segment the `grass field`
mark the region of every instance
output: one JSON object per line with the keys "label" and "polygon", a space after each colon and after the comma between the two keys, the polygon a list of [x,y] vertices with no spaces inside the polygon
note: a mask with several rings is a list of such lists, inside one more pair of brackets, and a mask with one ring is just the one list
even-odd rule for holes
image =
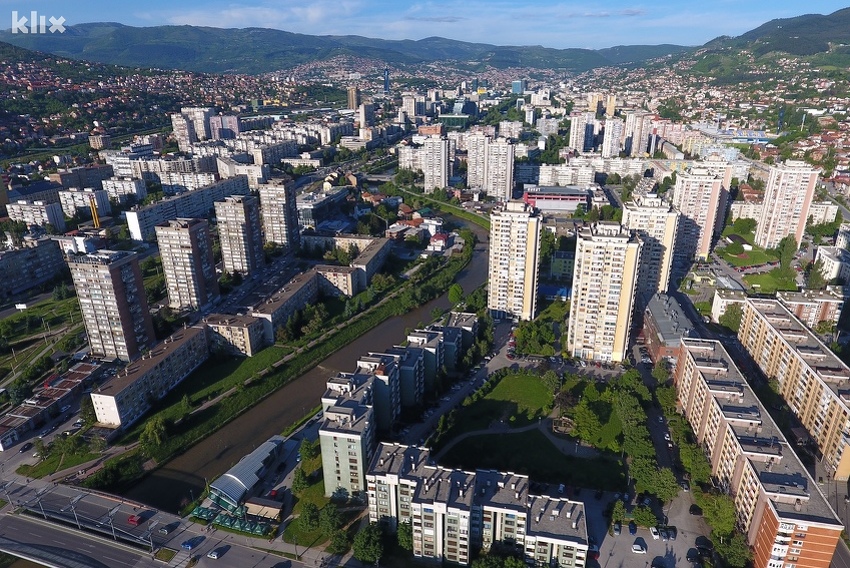
{"label": "grass field", "polygon": [[777,258],[761,249],[755,248],[751,251],[746,251],[739,255],[728,254],[725,247],[721,249],[716,250],[722,258],[734,266],[760,266],[777,260]]}
{"label": "grass field", "polygon": [[457,420],[451,433],[444,436],[447,441],[465,432],[487,428],[493,421],[500,420],[509,421],[512,426],[519,427],[536,421],[541,417],[547,415],[553,404],[553,396],[537,376],[530,373],[505,376],[485,397],[457,411]]}
{"label": "grass field", "polygon": [[[325,491],[321,468],[321,455],[314,458],[302,461],[301,466],[308,475],[312,475],[311,479],[313,483],[299,495],[293,497],[294,504],[293,511],[294,516],[298,516],[305,503],[311,502],[317,506],[320,510],[329,503],[329,499],[324,496]],[[328,539],[320,528],[311,531],[302,526],[297,518],[286,526],[283,535],[283,541],[302,546],[312,546],[320,544]]]}
{"label": "grass field", "polygon": [[46,459],[40,461],[35,465],[24,464],[18,467],[17,474],[35,478],[41,478],[54,473],[60,468],[64,470],[75,466],[98,458],[99,454],[89,452],[84,446],[78,452],[71,454],[66,454],[60,465],[61,454],[57,452],[51,452]]}
{"label": "grass field", "polygon": [[743,279],[750,286],[760,293],[771,294],[779,290],[797,290],[796,281],[792,278],[783,278],[779,277],[772,271],[767,273],[746,275]]}
{"label": "grass field", "polygon": [[442,465],[467,469],[494,469],[527,475],[535,481],[566,484],[595,489],[611,489],[625,486],[624,466],[618,459],[603,457],[592,459],[579,458],[565,455],[558,450],[543,433],[535,429],[528,432],[478,436],[464,440],[455,446],[444,456]]}

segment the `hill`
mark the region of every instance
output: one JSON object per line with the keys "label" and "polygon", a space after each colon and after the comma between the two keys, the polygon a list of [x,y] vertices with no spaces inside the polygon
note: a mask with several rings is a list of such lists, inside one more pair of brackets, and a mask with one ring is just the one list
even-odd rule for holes
{"label": "hill", "polygon": [[175,68],[198,72],[259,74],[341,55],[353,55],[377,59],[393,64],[408,64],[450,60],[461,61],[472,66],[489,65],[499,68],[518,66],[561,69],[580,71],[627,61],[638,61],[687,49],[680,46],[627,46],[600,51],[584,49],[555,49],[538,46],[499,46],[432,37],[419,40],[386,40],[354,36],[315,36],[265,28],[226,29],[192,26],[133,27],[115,23],[90,23],[68,26],[63,34],[12,34],[9,30],[0,32],[0,40],[23,47],[71,58],[135,67]]}

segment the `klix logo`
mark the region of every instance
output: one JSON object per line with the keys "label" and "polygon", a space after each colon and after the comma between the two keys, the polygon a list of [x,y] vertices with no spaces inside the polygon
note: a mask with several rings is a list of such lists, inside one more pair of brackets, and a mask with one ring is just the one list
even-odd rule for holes
{"label": "klix logo", "polygon": [[41,16],[35,11],[31,11],[28,17],[19,15],[18,11],[12,11],[11,22],[11,32],[15,34],[19,33],[26,34],[30,33],[35,34],[58,33],[62,33],[66,30],[64,24],[66,20],[63,16],[58,18],[52,17]]}

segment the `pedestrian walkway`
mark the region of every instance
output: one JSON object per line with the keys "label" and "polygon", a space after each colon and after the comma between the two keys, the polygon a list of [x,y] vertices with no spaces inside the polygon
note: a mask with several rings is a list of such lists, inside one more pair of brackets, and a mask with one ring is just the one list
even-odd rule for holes
{"label": "pedestrian walkway", "polygon": [[583,445],[576,439],[563,438],[553,433],[552,427],[555,411],[549,416],[533,424],[517,428],[512,428],[500,421],[494,421],[489,428],[466,432],[453,439],[438,452],[434,458],[438,463],[450,449],[462,441],[471,437],[498,434],[511,435],[538,429],[543,433],[558,450],[567,455],[584,458],[594,458],[600,454],[595,448]]}

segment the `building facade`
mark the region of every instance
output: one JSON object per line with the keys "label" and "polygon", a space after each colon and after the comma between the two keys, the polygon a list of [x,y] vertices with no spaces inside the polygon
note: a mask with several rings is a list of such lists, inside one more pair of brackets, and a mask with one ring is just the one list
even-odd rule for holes
{"label": "building facade", "polygon": [[732,496],[736,511],[736,528],[745,536],[754,553],[753,565],[757,568],[783,568],[791,566],[829,567],[843,525],[780,430],[767,413],[728,353],[718,341],[683,339],[674,378],[679,408],[692,427],[697,442],[706,453],[715,485]]}
{"label": "building facade", "polygon": [[300,243],[300,233],[298,221],[298,214],[295,191],[293,183],[288,186],[282,183],[259,184],[259,195],[264,239],[266,243],[273,242],[279,245],[286,251],[297,249]]}
{"label": "building facade", "polygon": [[679,220],[679,213],[669,205],[666,201],[654,194],[647,194],[642,196],[638,195],[631,201],[624,204],[623,209],[622,224],[624,229],[635,231],[640,236],[643,243],[637,289],[638,299],[642,306],[645,299],[656,293],[666,293],[669,286]]}
{"label": "building facade", "polygon": [[637,237],[614,222],[600,222],[578,229],[570,316],[568,330],[568,350],[571,357],[608,362],[620,362],[625,359],[629,341],[642,245]]}
{"label": "building facade", "polygon": [[259,203],[256,197],[248,195],[246,196],[231,196],[215,203],[216,216],[224,270],[232,274],[238,272],[244,276],[252,276],[258,273],[264,265],[263,242],[262,238]]}
{"label": "building facade", "polygon": [[676,257],[674,263],[679,266],[689,266],[694,259],[706,260],[712,249],[715,235],[719,235],[725,220],[724,215],[726,207],[727,190],[722,184],[722,178],[703,167],[694,167],[678,174],[673,191],[672,204],[680,213],[680,225],[678,229]]}
{"label": "building facade", "polygon": [[536,314],[539,254],[542,223],[542,218],[526,203],[509,201],[502,208],[493,210],[491,217],[489,264],[488,309],[496,317],[512,316],[525,320],[532,320]]}
{"label": "building facade", "polygon": [[850,479],[850,451],[846,451],[850,436],[850,394],[844,387],[850,377],[850,369],[827,347],[777,300],[749,298],[743,306],[743,314],[738,338],[768,379],[777,381],[780,394],[816,444],[822,456],[822,463],[835,480],[844,481]]}
{"label": "building facade", "polygon": [[208,222],[203,219],[176,219],[160,225],[155,228],[166,284],[169,306],[179,311],[185,309],[198,310],[211,304],[219,295],[218,277],[216,271]]}
{"label": "building facade", "polygon": [[775,248],[781,239],[789,235],[794,237],[798,245],[801,243],[809,214],[809,209],[814,197],[819,170],[802,161],[789,160],[784,163],[771,166],[765,189],[764,205],[755,235],[755,244],[764,248]]}
{"label": "building facade", "polygon": [[68,262],[87,333],[92,355],[105,359],[115,359],[130,361],[137,358],[143,350],[154,344],[155,336],[138,259],[134,252],[102,250],[96,253],[68,256]]}

